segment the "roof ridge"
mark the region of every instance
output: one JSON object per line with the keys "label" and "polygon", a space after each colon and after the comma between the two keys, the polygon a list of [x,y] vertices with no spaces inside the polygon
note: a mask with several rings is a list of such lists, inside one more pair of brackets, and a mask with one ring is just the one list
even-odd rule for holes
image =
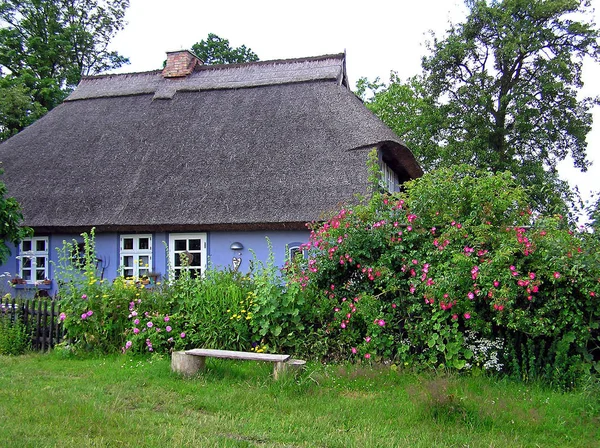
{"label": "roof ridge", "polygon": [[[343,53],[336,53],[334,54],[327,54],[323,55],[306,57],[285,59],[276,59],[270,60],[228,64],[200,65],[197,66],[194,71],[202,71],[237,68],[241,67],[265,65],[276,64],[286,64],[308,62],[330,59],[337,59],[344,60],[346,55]],[[108,77],[116,77],[132,75],[153,75],[162,73],[162,69],[155,69],[152,70],[136,72],[116,73],[107,73],[96,75],[81,76],[81,81],[86,80],[102,79]]]}

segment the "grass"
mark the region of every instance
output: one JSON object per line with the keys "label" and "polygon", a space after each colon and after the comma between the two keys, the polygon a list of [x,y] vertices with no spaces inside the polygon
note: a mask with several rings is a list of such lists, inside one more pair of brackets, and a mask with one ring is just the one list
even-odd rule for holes
{"label": "grass", "polygon": [[190,446],[213,447],[313,447],[591,447],[600,446],[600,401],[598,384],[569,393],[554,392],[539,385],[527,385],[481,376],[469,377],[398,372],[386,367],[309,365],[304,373],[275,382],[270,376],[271,365],[209,359],[207,372],[186,380],[171,373],[168,359],[149,359],[121,356],[87,359],[65,359],[56,354],[30,354],[18,357],[0,357],[0,447],[176,447]]}

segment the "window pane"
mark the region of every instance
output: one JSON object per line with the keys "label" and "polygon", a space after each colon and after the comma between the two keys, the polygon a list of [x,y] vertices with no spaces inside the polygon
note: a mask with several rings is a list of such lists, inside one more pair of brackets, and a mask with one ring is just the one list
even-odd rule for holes
{"label": "window pane", "polygon": [[192,259],[190,265],[191,266],[201,266],[201,254],[199,253],[194,253],[190,255],[192,255]]}
{"label": "window pane", "polygon": [[123,257],[123,266],[128,267],[133,267],[133,256],[127,256]]}
{"label": "window pane", "polygon": [[142,250],[148,250],[149,248],[149,238],[140,238],[139,241],[139,249]]}
{"label": "window pane", "polygon": [[39,270],[36,270],[36,280],[44,280],[45,276],[45,272],[42,268],[42,270],[37,269]]}
{"label": "window pane", "polygon": [[32,249],[32,244],[31,240],[26,240],[22,242],[22,250],[25,251],[31,251]]}
{"label": "window pane", "polygon": [[36,251],[41,252],[45,252],[46,250],[46,241],[44,240],[37,240],[36,243]]}
{"label": "window pane", "polygon": [[22,267],[25,268],[31,268],[32,264],[31,262],[31,258],[27,257],[23,257],[22,260]]}
{"label": "window pane", "polygon": [[125,278],[129,278],[134,276],[134,274],[133,269],[126,268],[128,269],[123,269],[123,275]]}
{"label": "window pane", "polygon": [[140,268],[147,267],[149,266],[149,256],[140,256],[139,259],[139,264]]}
{"label": "window pane", "polygon": [[123,241],[123,250],[133,250],[134,245],[133,242],[133,238],[124,238]]}
{"label": "window pane", "polygon": [[190,269],[190,274],[191,278],[197,278],[201,276],[201,269]]}
{"label": "window pane", "polygon": [[201,245],[202,241],[201,239],[190,239],[189,242],[189,250],[191,251],[200,250],[202,249]]}
{"label": "window pane", "polygon": [[176,267],[180,267],[181,266],[181,262],[180,253],[175,253],[174,256],[174,264]]}
{"label": "window pane", "polygon": [[23,273],[23,277],[21,277],[25,280],[31,280],[31,270],[25,270],[24,268]]}
{"label": "window pane", "polygon": [[184,240],[175,240],[175,246],[174,250],[177,251],[183,251],[187,250],[187,240],[183,239]]}
{"label": "window pane", "polygon": [[38,268],[42,268],[46,266],[46,258],[44,257],[36,257],[36,265]]}
{"label": "window pane", "polygon": [[145,269],[139,269],[139,277],[141,277],[148,276],[149,272],[149,269],[143,268]]}

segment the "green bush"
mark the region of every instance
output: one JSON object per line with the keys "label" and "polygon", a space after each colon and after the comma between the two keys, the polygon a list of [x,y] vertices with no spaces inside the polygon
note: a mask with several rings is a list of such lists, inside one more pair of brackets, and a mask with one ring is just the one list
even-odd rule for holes
{"label": "green bush", "polygon": [[[187,271],[182,270],[181,276],[171,284],[167,291],[174,313],[179,316],[186,336],[178,342],[178,348],[208,348],[238,350],[248,350],[251,346],[249,324],[246,319],[248,307],[242,308],[243,304],[247,302],[251,287],[250,281],[238,272],[209,269],[202,278],[192,278]],[[239,312],[240,318],[234,317],[234,310],[244,310]]]}
{"label": "green bush", "polygon": [[0,310],[0,355],[19,355],[25,353],[29,346],[30,342],[30,337],[25,326],[22,322],[18,313],[13,316]]}
{"label": "green bush", "polygon": [[[484,345],[496,340],[503,348],[494,367],[521,378],[539,377],[565,386],[598,359],[598,302],[600,268],[598,235],[571,231],[561,217],[536,216],[527,208],[528,196],[509,173],[492,174],[461,166],[433,172],[406,184],[403,194],[389,195],[374,191],[370,200],[344,209],[325,223],[314,225],[309,242],[305,247],[311,253],[295,280],[306,294],[326,303],[327,322],[325,331],[332,350],[339,350],[337,357],[360,357],[368,359],[396,359],[406,364],[463,369],[489,360],[472,340]],[[475,336],[468,342],[467,332]]]}
{"label": "green bush", "polygon": [[192,278],[185,269],[179,278],[168,283],[148,285],[140,279],[117,278],[112,284],[100,279],[96,270],[95,240],[93,229],[90,234],[84,233],[84,254],[80,257],[73,257],[77,252],[77,242],[66,242],[60,251],[57,270],[63,314],[59,318],[63,323],[70,344],[75,350],[92,351],[107,353],[121,351],[165,353],[171,350],[198,347],[245,350],[251,348],[249,322],[231,318],[230,310],[235,309],[248,298],[252,285],[238,273],[228,271],[208,270],[202,278]]}

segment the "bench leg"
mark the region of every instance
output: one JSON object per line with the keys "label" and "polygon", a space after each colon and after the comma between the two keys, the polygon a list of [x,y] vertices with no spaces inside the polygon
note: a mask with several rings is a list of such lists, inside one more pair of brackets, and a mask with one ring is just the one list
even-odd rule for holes
{"label": "bench leg", "polygon": [[181,374],[185,376],[190,376],[195,374],[205,368],[205,357],[202,357],[190,355],[186,355],[184,351],[180,351],[178,352],[173,352],[172,355],[171,367],[172,371]]}
{"label": "bench leg", "polygon": [[276,362],[274,365],[274,370],[273,375],[275,380],[278,380],[280,376],[285,370],[285,364],[282,362]]}
{"label": "bench leg", "polygon": [[274,370],[274,377],[276,381],[280,377],[287,372],[291,372],[293,373],[298,372],[303,370],[307,361],[294,359],[291,359],[286,362],[279,362],[275,363]]}

